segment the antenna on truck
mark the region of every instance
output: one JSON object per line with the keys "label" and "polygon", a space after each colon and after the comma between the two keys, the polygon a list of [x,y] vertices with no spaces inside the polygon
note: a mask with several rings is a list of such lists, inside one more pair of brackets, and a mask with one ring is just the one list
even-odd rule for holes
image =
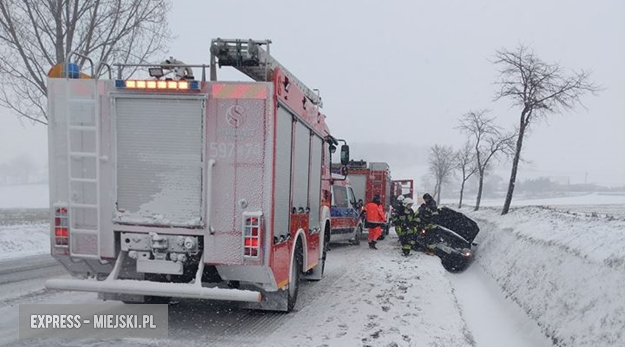
{"label": "antenna on truck", "polygon": [[[318,93],[313,91],[301,82],[271,55],[269,46],[272,42],[271,40],[233,39],[224,39],[218,38],[212,40],[210,50],[211,55],[210,66],[210,81],[217,81],[216,71],[217,57],[219,67],[224,66],[231,66],[243,73],[255,81],[271,81],[273,70],[278,67],[288,76],[291,83],[295,83],[303,92],[307,98],[313,102],[317,106],[322,107],[322,100]],[[260,46],[266,45],[266,50]]]}

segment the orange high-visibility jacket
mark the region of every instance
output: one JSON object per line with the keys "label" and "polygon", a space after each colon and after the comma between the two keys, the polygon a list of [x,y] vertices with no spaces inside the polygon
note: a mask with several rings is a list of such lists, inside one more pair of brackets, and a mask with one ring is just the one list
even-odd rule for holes
{"label": "orange high-visibility jacket", "polygon": [[366,217],[367,221],[372,222],[385,222],[385,216],[383,210],[383,208],[379,205],[375,203],[371,202],[368,202],[365,207],[366,213]]}

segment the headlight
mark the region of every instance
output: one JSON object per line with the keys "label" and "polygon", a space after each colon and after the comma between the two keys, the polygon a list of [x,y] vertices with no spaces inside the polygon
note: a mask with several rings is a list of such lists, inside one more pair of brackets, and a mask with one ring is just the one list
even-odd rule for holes
{"label": "headlight", "polygon": [[465,249],[461,252],[462,256],[466,257],[470,257],[472,254],[471,250]]}

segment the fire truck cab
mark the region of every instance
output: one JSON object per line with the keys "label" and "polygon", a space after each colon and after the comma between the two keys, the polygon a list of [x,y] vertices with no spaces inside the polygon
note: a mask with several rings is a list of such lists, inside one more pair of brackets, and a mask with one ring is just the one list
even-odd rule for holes
{"label": "fire truck cab", "polygon": [[[187,65],[173,59],[154,65],[113,64],[118,76],[113,80],[110,65],[102,63],[95,66],[88,57],[72,54],[91,64],[90,73],[78,73],[76,64],[66,63],[61,78],[48,78],[51,252],[74,279],[52,279],[45,282],[48,289],[95,292],[103,299],[130,302],[153,302],[163,298],[186,298],[233,301],[250,308],[291,311],[297,299],[300,279],[318,280],[322,278],[330,236],[331,172],[332,155],[340,145],[326,126],[321,99],[269,54],[270,40],[213,39],[211,43],[211,64]],[[217,80],[217,66],[231,66],[248,76],[247,82]],[[124,72],[147,68],[149,76],[128,79]],[[349,162],[349,150],[346,144],[340,148],[341,163]],[[203,70],[201,79],[194,78],[194,68]],[[210,65],[210,80],[205,79],[205,70]]]}

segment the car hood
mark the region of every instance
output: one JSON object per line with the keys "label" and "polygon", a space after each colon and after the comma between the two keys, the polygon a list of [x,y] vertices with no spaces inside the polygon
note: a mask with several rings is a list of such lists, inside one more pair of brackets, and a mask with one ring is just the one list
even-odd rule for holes
{"label": "car hood", "polygon": [[465,215],[459,212],[446,207],[443,207],[438,210],[438,215],[433,215],[432,222],[452,231],[459,235],[470,243],[472,243],[479,232],[479,228],[476,222]]}

